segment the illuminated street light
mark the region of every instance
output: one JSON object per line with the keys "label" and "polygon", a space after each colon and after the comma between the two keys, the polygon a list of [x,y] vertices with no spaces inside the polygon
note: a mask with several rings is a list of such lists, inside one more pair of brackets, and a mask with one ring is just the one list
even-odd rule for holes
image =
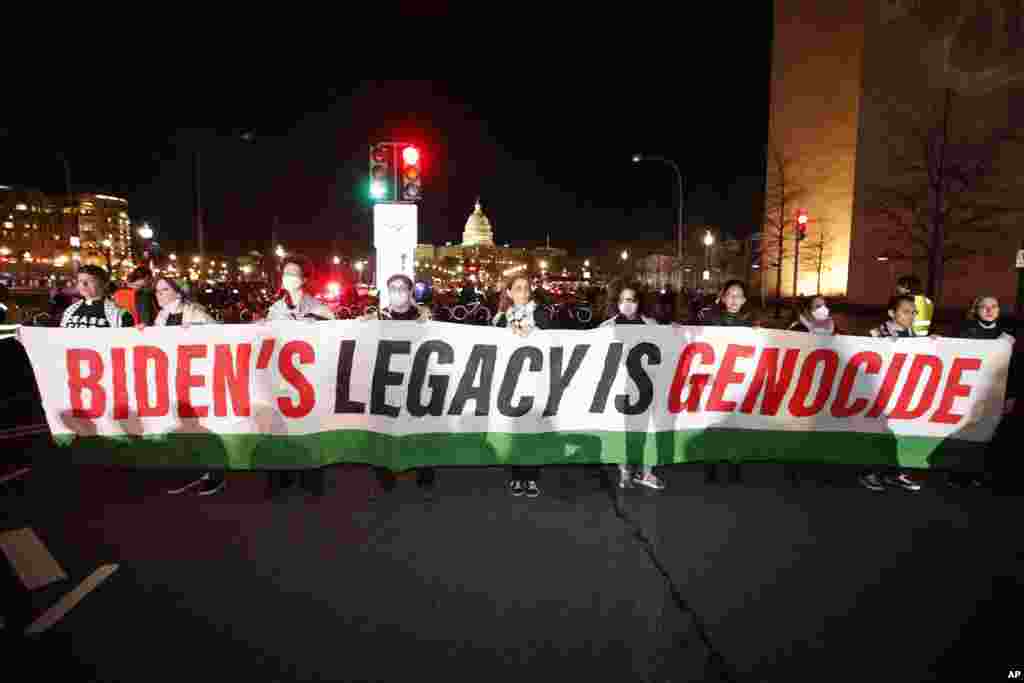
{"label": "illuminated street light", "polygon": [[175,253],[171,253],[169,256],[170,260],[172,261],[176,261],[177,259],[177,257]]}
{"label": "illuminated street light", "polygon": [[275,251],[276,255],[280,258],[284,258],[287,255],[285,251],[282,246],[283,245],[278,244]]}
{"label": "illuminated street light", "polygon": [[714,238],[710,230],[707,230],[703,241],[705,245],[709,247],[714,244]]}
{"label": "illuminated street light", "polygon": [[147,240],[152,238],[154,234],[153,230],[149,226],[148,224],[144,224],[138,231],[139,236]]}
{"label": "illuminated street light", "polygon": [[540,267],[542,270],[546,270],[548,268],[548,264],[546,260],[541,260],[539,263]]}
{"label": "illuminated street light", "polygon": [[585,260],[583,265],[584,265],[585,268],[589,268],[590,266],[590,262],[588,258],[587,260]]}
{"label": "illuminated street light", "polygon": [[201,262],[201,258],[199,256],[195,256],[192,260],[194,264],[198,264]]}
{"label": "illuminated street light", "polygon": [[333,264],[335,265],[339,265],[340,263],[340,259],[338,256],[334,256],[333,259]]}
{"label": "illuminated street light", "polygon": [[623,250],[621,253],[621,260],[623,261],[627,261],[629,256],[628,251],[629,250]]}
{"label": "illuminated street light", "polygon": [[103,246],[109,249],[112,245],[112,241],[108,238],[109,239],[104,239],[102,242]]}

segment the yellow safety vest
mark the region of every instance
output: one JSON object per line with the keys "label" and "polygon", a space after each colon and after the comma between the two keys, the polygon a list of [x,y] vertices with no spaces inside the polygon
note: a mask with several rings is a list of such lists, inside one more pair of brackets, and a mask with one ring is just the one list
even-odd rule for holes
{"label": "yellow safety vest", "polygon": [[934,306],[933,301],[922,295],[914,295],[916,311],[915,321],[913,327],[915,336],[928,336],[933,316]]}

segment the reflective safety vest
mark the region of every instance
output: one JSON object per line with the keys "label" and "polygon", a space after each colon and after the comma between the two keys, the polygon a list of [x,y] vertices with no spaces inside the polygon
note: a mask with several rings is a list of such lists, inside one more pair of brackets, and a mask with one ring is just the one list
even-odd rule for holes
{"label": "reflective safety vest", "polygon": [[923,295],[914,295],[916,314],[913,328],[915,336],[928,336],[932,321],[934,308],[933,301]]}

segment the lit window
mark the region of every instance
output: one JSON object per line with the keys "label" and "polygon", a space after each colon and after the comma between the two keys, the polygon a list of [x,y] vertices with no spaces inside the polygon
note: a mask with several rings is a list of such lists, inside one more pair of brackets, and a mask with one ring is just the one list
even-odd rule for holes
{"label": "lit window", "polygon": [[5,221],[2,226],[6,229],[12,229],[14,226],[13,222],[9,221]]}
{"label": "lit window", "polygon": [[15,208],[19,211],[27,211],[28,209],[27,205],[23,203],[18,203]]}

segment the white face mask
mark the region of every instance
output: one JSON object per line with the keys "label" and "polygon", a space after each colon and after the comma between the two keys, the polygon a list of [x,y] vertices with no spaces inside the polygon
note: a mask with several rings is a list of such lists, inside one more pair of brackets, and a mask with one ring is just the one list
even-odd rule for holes
{"label": "white face mask", "polygon": [[282,278],[282,287],[289,292],[295,292],[301,289],[303,282],[302,278],[298,276],[285,274]]}
{"label": "white face mask", "polygon": [[631,318],[635,316],[637,312],[638,305],[634,302],[625,302],[619,304],[618,307],[621,314],[627,317]]}
{"label": "white face mask", "polygon": [[409,308],[411,301],[410,292],[404,288],[400,289],[389,290],[390,302],[390,307],[399,311],[404,311]]}
{"label": "white face mask", "polygon": [[830,312],[827,306],[822,306],[812,311],[812,315],[816,320],[821,321],[828,319]]}

